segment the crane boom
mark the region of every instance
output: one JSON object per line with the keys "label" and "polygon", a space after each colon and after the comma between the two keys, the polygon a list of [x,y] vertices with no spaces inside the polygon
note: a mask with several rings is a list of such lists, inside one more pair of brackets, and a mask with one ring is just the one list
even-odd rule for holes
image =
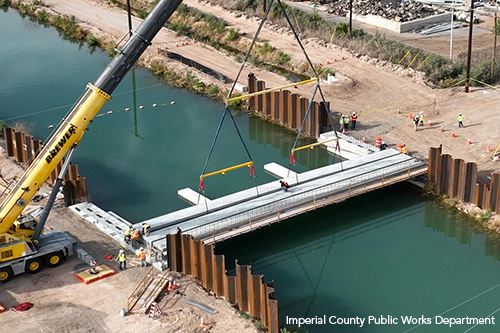
{"label": "crane boom", "polygon": [[89,83],[83,95],[53,133],[41,151],[29,166],[9,194],[2,202],[0,206],[0,235],[8,232],[11,227],[34,196],[41,185],[45,182],[56,167],[62,160],[68,151],[79,143],[88,125],[106,102],[111,99],[111,95],[127,73],[150,44],[153,38],[174,12],[182,0],[161,0],[150,13],[127,42],[93,84]]}

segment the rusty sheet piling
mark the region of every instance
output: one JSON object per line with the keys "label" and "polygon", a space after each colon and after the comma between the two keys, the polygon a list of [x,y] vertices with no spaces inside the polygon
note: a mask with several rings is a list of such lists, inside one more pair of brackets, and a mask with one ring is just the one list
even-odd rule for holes
{"label": "rusty sheet piling", "polygon": [[457,198],[466,202],[470,202],[483,209],[489,209],[493,212],[500,212],[500,175],[496,173],[492,173],[489,185],[483,184],[477,182],[477,164],[470,162],[466,162],[460,159],[453,159],[449,154],[442,154],[441,148],[430,148],[429,152],[428,179],[429,183],[435,185],[436,192],[440,194],[445,194],[451,197]]}
{"label": "rusty sheet piling", "polygon": [[[8,156],[13,158],[27,168],[43,147],[42,142],[33,138],[33,136],[24,134],[23,132],[18,132],[9,127],[4,127],[4,135],[6,146],[6,151]],[[79,175],[78,165],[72,164],[64,178],[63,187],[63,191],[66,205],[71,205],[80,202],[88,201],[87,192],[87,187],[86,178]],[[64,162],[64,159],[54,170],[51,174],[48,180],[49,184],[53,184],[57,178]]]}
{"label": "rusty sheet piling", "polygon": [[214,255],[214,246],[205,244],[201,241],[195,241],[191,235],[183,235],[179,232],[175,234],[166,235],[168,261],[170,269],[195,277],[202,283],[203,287],[214,292],[217,296],[222,297],[234,305],[241,311],[259,320],[268,327],[270,333],[278,333],[278,311],[277,302],[274,298],[274,287],[272,282],[265,285],[262,275],[252,275],[251,266],[235,264],[235,276],[228,276],[226,272],[224,255]]}
{"label": "rusty sheet piling", "polygon": [[[257,112],[261,116],[286,127],[291,129],[298,130],[301,126],[309,105],[310,101],[309,99],[291,91],[286,89],[276,91],[272,91],[248,98],[248,110]],[[329,110],[330,102],[325,103],[313,101],[308,117],[306,118],[304,128],[302,133],[307,136],[314,137],[318,137],[322,133],[332,129],[328,122],[328,117],[325,111]],[[266,90],[266,82],[257,79],[253,73],[248,75],[248,90],[249,94],[260,92]]]}

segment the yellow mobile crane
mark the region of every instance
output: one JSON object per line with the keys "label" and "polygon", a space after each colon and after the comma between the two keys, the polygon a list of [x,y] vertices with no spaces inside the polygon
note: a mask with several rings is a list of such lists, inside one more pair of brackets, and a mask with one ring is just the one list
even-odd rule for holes
{"label": "yellow mobile crane", "polygon": [[[154,37],[183,0],[161,0],[150,13],[118,53],[93,84],[89,83],[83,95],[62,121],[52,134],[42,149],[0,205],[0,283],[9,281],[13,276],[24,272],[35,273],[41,269],[43,263],[50,267],[54,267],[60,264],[65,257],[73,255],[76,250],[76,243],[70,236],[58,231],[51,231],[43,232],[45,222],[52,206],[74,150],[80,141],[88,126],[105,102],[111,99],[111,94],[122,80],[128,71],[135,63],[149,45]],[[66,155],[65,163],[62,170],[39,220],[20,218],[23,211],[52,172]]]}

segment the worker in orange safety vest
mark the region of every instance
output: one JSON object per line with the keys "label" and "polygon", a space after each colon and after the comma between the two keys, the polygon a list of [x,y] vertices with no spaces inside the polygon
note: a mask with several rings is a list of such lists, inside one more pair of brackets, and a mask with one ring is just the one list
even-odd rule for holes
{"label": "worker in orange safety vest", "polygon": [[139,236],[139,231],[137,229],[133,228],[131,231],[130,238],[132,242],[132,246],[137,245],[138,240],[140,235]]}
{"label": "worker in orange safety vest", "polygon": [[146,255],[148,254],[147,250],[146,252],[142,246],[137,254],[138,258],[139,256],[140,262],[140,266],[143,267],[147,266],[146,259]]}

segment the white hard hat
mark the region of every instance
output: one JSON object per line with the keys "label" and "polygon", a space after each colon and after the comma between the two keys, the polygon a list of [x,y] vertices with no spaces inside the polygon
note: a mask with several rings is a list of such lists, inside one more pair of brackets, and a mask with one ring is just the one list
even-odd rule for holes
{"label": "white hard hat", "polygon": [[122,249],[118,252],[120,253],[124,253],[124,250]]}
{"label": "white hard hat", "polygon": [[382,141],[382,144],[385,144],[385,141]]}
{"label": "white hard hat", "polygon": [[140,251],[144,250],[143,247],[140,247]]}
{"label": "white hard hat", "polygon": [[420,114],[423,114],[423,111],[420,111]]}
{"label": "white hard hat", "polygon": [[355,110],[354,112],[353,110],[352,114],[356,114]]}
{"label": "white hard hat", "polygon": [[459,116],[463,114],[459,113],[458,113]]}

